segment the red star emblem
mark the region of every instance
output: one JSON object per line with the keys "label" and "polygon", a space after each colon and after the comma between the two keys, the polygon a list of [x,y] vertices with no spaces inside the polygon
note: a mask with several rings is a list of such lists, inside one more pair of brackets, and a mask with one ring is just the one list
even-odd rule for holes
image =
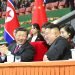
{"label": "red star emblem", "polygon": [[11,17],[9,13],[10,13],[11,10],[10,10],[6,12],[6,18],[9,17]]}

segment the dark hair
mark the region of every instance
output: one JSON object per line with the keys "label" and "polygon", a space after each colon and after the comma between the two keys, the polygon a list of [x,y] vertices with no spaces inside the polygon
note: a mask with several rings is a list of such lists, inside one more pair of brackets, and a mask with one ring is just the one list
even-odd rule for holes
{"label": "dark hair", "polygon": [[40,27],[39,24],[35,23],[33,24],[32,24],[34,28],[35,28],[40,31]]}
{"label": "dark hair", "polygon": [[15,33],[19,32],[17,31],[22,31],[27,32],[27,36],[28,34],[28,30],[22,27],[17,28],[15,29]]}
{"label": "dark hair", "polygon": [[70,25],[67,25],[62,28],[64,28],[66,32],[70,33],[70,38],[73,38],[75,34],[75,32],[74,28]]}
{"label": "dark hair", "polygon": [[47,25],[46,28],[51,28],[49,29],[58,28],[60,31],[58,24],[55,24],[51,23]]}
{"label": "dark hair", "polygon": [[47,28],[45,27],[51,24],[50,22],[49,22],[47,22],[43,24],[42,27],[43,28]]}

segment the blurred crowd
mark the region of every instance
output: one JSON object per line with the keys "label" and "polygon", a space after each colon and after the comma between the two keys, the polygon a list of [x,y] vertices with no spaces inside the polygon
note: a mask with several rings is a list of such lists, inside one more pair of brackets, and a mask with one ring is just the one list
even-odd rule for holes
{"label": "blurred crowd", "polygon": [[[34,0],[13,0],[15,8],[18,9],[24,7],[29,7],[32,2],[34,2]],[[0,11],[5,11],[6,10],[7,0],[0,0]],[[50,2],[52,2],[59,1],[57,0],[44,0],[44,4],[45,2],[46,4]],[[58,0],[60,1],[62,1],[62,0]]]}
{"label": "blurred crowd", "polygon": [[[22,7],[29,7],[32,1],[33,2],[35,0],[13,0],[15,8],[18,9]],[[5,11],[6,9],[7,4],[7,0],[0,0],[0,11]]]}
{"label": "blurred crowd", "polygon": [[[56,10],[59,9],[71,7],[70,8],[71,11],[75,10],[75,3],[74,2],[75,0],[43,0],[44,2],[46,11]],[[20,15],[27,14],[25,15],[33,13],[34,9],[34,1],[36,0],[13,0],[13,3],[16,10],[16,14],[19,16]],[[5,13],[7,5],[7,0],[0,0],[0,18],[5,18],[6,14],[6,11]]]}
{"label": "blurred crowd", "polygon": [[[17,9],[25,7],[30,7],[31,3],[35,1],[33,0],[13,0],[15,8]],[[65,7],[69,7],[70,6],[72,11],[73,10],[75,9],[74,4],[74,0],[44,0],[44,2],[45,4],[53,2],[58,2],[58,5],[60,5],[59,2],[63,1],[65,5]],[[0,12],[5,11],[6,11],[7,1],[8,0],[0,0]]]}

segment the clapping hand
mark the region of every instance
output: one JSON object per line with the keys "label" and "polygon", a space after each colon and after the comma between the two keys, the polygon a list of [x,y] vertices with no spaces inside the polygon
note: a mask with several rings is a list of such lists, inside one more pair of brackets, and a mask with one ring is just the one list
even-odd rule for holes
{"label": "clapping hand", "polygon": [[1,55],[6,55],[8,51],[8,47],[5,45],[1,45],[0,48]]}

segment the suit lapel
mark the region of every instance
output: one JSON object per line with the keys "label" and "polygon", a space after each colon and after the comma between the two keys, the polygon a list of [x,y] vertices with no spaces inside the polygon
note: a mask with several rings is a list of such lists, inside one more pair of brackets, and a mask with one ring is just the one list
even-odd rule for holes
{"label": "suit lapel", "polygon": [[[23,44],[15,54],[15,55],[18,54],[22,53],[24,51],[28,44],[26,41],[25,44]],[[13,51],[12,49],[11,52],[13,55],[14,53],[14,49],[15,51],[16,44],[12,46]]]}
{"label": "suit lapel", "polygon": [[26,43],[22,45],[16,53],[16,54],[20,54],[21,53],[25,50],[26,44]]}
{"label": "suit lapel", "polygon": [[25,51],[26,47],[28,46],[28,42],[24,42],[26,43],[24,44],[20,47],[18,52],[16,53],[18,54],[23,53],[21,52]]}
{"label": "suit lapel", "polygon": [[14,52],[16,45],[16,44],[12,46],[12,48],[11,53],[15,53]]}

